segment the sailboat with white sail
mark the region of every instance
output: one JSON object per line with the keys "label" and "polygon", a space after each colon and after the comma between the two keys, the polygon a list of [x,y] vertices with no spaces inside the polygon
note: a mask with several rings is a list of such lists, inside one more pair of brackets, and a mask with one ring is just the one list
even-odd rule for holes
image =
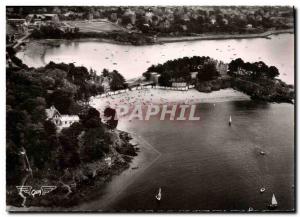
{"label": "sailboat with white sail", "polygon": [[231,116],[230,114],[229,121],[229,126],[231,126],[232,120]]}
{"label": "sailboat with white sail", "polygon": [[155,197],[159,202],[161,200],[162,196],[161,192],[161,188],[159,188],[158,194],[155,195]]}
{"label": "sailboat with white sail", "polygon": [[273,209],[277,208],[278,204],[278,203],[274,194],[272,196],[271,204],[269,205],[269,209]]}

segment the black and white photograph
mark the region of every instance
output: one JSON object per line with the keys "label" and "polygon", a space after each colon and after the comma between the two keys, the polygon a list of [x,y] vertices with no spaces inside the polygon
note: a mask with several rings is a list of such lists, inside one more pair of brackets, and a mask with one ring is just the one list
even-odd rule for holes
{"label": "black and white photograph", "polygon": [[89,212],[112,213],[191,213],[227,213],[296,212],[296,31],[295,24],[297,8],[291,5],[213,5],[189,5],[125,5],[78,5],[74,4],[50,5],[23,5],[15,1],[5,6],[5,56],[5,109],[5,157],[6,170],[5,195],[7,212]]}

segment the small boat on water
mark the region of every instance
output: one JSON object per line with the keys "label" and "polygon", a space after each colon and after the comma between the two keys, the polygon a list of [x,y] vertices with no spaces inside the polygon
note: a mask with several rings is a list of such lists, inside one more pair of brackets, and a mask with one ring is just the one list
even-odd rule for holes
{"label": "small boat on water", "polygon": [[260,193],[266,192],[265,191],[266,189],[264,187],[260,189]]}
{"label": "small boat on water", "polygon": [[265,152],[264,151],[260,151],[260,155],[265,155]]}
{"label": "small boat on water", "polygon": [[270,209],[276,209],[278,206],[278,204],[274,194],[272,196],[271,204],[267,207]]}
{"label": "small boat on water", "polygon": [[157,195],[155,195],[155,198],[159,201],[160,201],[162,196],[161,195],[161,189],[160,187]]}
{"label": "small boat on water", "polygon": [[229,121],[229,126],[231,126],[232,120],[231,116],[230,114]]}

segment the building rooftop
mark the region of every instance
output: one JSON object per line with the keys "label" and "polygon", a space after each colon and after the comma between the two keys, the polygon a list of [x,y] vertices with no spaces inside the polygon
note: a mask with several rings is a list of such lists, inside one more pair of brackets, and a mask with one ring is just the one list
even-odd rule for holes
{"label": "building rooftop", "polygon": [[61,115],[60,118],[61,121],[79,121],[79,116],[77,115]]}

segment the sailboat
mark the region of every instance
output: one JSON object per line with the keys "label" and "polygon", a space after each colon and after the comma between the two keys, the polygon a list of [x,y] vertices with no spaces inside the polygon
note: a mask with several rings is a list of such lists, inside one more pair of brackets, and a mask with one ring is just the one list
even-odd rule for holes
{"label": "sailboat", "polygon": [[159,202],[161,199],[161,189],[160,187],[157,195],[155,195],[155,197]]}
{"label": "sailboat", "polygon": [[230,114],[229,122],[229,126],[231,126],[232,121],[231,116]]}
{"label": "sailboat", "polygon": [[277,208],[278,204],[274,194],[272,196],[272,200],[270,206],[269,204],[269,209],[273,209]]}

